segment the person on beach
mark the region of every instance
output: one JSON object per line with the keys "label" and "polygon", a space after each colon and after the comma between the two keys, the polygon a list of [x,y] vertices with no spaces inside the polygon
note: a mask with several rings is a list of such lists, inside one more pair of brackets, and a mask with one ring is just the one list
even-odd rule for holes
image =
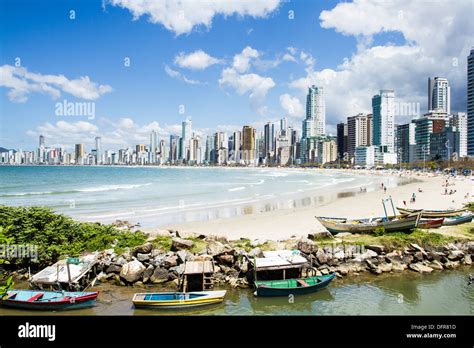
{"label": "person on beach", "polygon": [[384,193],[386,193],[387,189],[386,185],[384,188]]}
{"label": "person on beach", "polygon": [[404,207],[408,206],[407,205],[406,201],[404,199],[403,201]]}
{"label": "person on beach", "polygon": [[412,202],[415,203],[416,201],[416,195],[414,192],[412,195]]}

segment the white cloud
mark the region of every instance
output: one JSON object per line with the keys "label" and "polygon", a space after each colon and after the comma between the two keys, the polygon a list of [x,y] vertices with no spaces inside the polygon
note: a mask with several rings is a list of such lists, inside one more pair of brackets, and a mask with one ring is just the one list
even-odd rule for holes
{"label": "white cloud", "polygon": [[183,0],[179,1],[173,0],[107,0],[111,5],[128,9],[132,14],[135,21],[142,16],[148,16],[150,23],[159,23],[169,30],[178,35],[189,33],[197,26],[211,27],[213,18],[217,15],[221,15],[225,17],[234,15],[243,16],[248,16],[256,18],[266,17],[278,8],[281,0],[261,0],[257,1],[251,0],[234,1],[222,0],[204,0],[200,1],[192,0]]}
{"label": "white cloud", "polygon": [[193,80],[188,78],[184,75],[178,71],[172,69],[167,65],[165,65],[165,72],[171,77],[175,78],[184,82],[188,84],[196,85],[198,84],[202,84],[202,82],[197,80]]}
{"label": "white cloud", "polygon": [[242,52],[234,56],[233,63],[233,69],[239,73],[243,73],[249,70],[250,66],[251,59],[258,58],[261,54],[256,50],[249,46],[246,46],[242,51]]}
{"label": "white cloud", "polygon": [[102,95],[112,91],[112,87],[108,85],[100,85],[90,80],[89,76],[84,76],[71,80],[62,75],[45,75],[38,73],[33,73],[22,67],[16,67],[9,65],[4,65],[0,67],[0,86],[8,88],[8,96],[11,101],[23,103],[27,101],[29,94],[34,93],[40,93],[49,95],[54,99],[61,97],[61,92],[65,92],[78,98],[89,100],[96,100]]}
{"label": "white cloud", "polygon": [[[332,28],[343,35],[354,36],[357,41],[357,51],[334,69],[315,69],[310,63],[306,69],[306,76],[292,80],[289,86],[300,91],[301,99],[307,92],[308,85],[315,84],[323,86],[325,90],[327,120],[329,128],[336,123],[359,112],[371,112],[371,97],[382,89],[394,89],[398,102],[407,102],[420,103],[422,112],[426,112],[426,88],[427,78],[431,76],[443,76],[449,79],[451,87],[451,97],[454,109],[465,110],[465,82],[466,60],[470,47],[474,44],[472,33],[474,28],[471,21],[472,1],[443,2],[437,1],[432,3],[405,1],[382,1],[356,0],[351,3],[339,3],[333,9],[320,13],[321,27],[328,29]],[[378,37],[378,44],[374,47],[373,35],[397,31],[406,40],[397,46],[389,42],[385,36]],[[404,122],[408,120],[401,117],[396,122]]]}
{"label": "white cloud", "polygon": [[197,50],[187,55],[181,52],[175,58],[175,64],[183,68],[198,70],[202,70],[208,67],[221,62],[222,61],[209,55],[205,52],[201,50]]}
{"label": "white cloud", "polygon": [[296,97],[294,97],[287,93],[280,95],[280,99],[279,97],[281,107],[285,110],[288,116],[293,117],[299,117],[304,116],[305,111],[303,105],[300,100]]}

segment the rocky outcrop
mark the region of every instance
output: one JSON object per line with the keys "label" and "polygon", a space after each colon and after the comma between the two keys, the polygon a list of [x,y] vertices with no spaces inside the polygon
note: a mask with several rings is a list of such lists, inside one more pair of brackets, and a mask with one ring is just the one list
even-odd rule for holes
{"label": "rocky outcrop", "polygon": [[140,261],[136,260],[135,260],[125,264],[122,268],[119,276],[128,282],[131,283],[138,281],[142,276],[146,268],[145,267]]}
{"label": "rocky outcrop", "polygon": [[172,251],[176,251],[185,249],[189,249],[193,247],[194,243],[193,241],[185,239],[179,238],[173,238],[172,241],[171,249]]}

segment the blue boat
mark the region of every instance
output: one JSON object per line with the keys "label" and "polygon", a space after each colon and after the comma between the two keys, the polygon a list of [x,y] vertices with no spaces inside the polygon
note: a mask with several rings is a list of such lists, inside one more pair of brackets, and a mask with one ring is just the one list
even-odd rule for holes
{"label": "blue boat", "polygon": [[75,292],[53,291],[27,290],[9,290],[6,294],[0,301],[3,306],[20,309],[37,310],[58,310],[75,309],[87,307],[94,305],[98,296],[99,292]]}
{"label": "blue boat", "polygon": [[257,296],[263,296],[267,297],[274,296],[281,296],[298,295],[312,293],[322,289],[328,286],[335,276],[335,272],[327,275],[308,277],[304,278],[266,281],[256,281],[255,284],[256,289],[255,294]]}

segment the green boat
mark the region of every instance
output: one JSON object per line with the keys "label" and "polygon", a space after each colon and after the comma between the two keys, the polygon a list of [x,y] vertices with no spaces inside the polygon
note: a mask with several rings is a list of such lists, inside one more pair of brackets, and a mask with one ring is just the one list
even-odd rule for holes
{"label": "green boat", "polygon": [[281,296],[296,295],[312,293],[327,287],[335,276],[335,272],[327,275],[293,279],[265,281],[255,281],[255,285],[256,289],[255,294],[257,296]]}

